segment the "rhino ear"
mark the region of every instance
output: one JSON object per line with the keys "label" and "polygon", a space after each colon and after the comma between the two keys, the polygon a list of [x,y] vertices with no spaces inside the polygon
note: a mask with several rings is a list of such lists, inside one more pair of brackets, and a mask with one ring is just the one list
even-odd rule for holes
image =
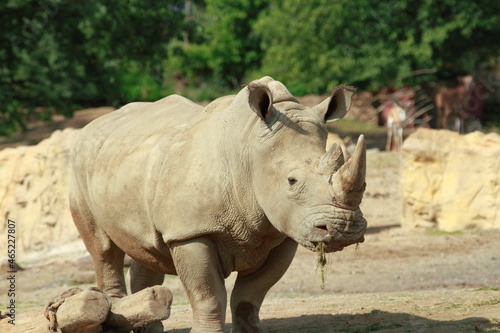
{"label": "rhino ear", "polygon": [[329,97],[319,104],[313,108],[318,112],[325,122],[331,122],[336,121],[344,117],[349,110],[352,102],[352,97],[355,92],[355,88],[348,86],[337,86],[333,91],[330,97]]}
{"label": "rhino ear", "polygon": [[261,119],[267,123],[271,118],[274,111],[273,106],[273,101],[271,92],[268,87],[263,85],[250,83],[248,86],[249,94],[249,104],[251,108]]}

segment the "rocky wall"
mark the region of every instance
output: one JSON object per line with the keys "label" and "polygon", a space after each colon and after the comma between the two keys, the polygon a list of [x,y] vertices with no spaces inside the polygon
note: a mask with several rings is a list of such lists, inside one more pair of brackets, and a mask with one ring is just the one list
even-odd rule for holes
{"label": "rocky wall", "polygon": [[[80,130],[72,129],[61,130],[55,131],[50,138],[44,140],[35,146],[24,146],[16,148],[6,148],[0,151],[0,215],[5,223],[0,223],[0,234],[5,236],[8,218],[15,221],[16,253],[18,261],[26,255],[34,252],[47,251],[54,247],[76,240],[79,236],[71,218],[68,201],[69,151]],[[0,241],[0,258],[5,257],[7,253],[7,240]]]}
{"label": "rocky wall", "polygon": [[470,228],[491,229],[500,229],[500,135],[494,133],[486,134],[479,132],[462,135],[446,130],[419,129],[404,141],[403,151],[402,190],[403,217],[402,224],[404,228],[425,227],[436,227],[445,231],[456,231]]}

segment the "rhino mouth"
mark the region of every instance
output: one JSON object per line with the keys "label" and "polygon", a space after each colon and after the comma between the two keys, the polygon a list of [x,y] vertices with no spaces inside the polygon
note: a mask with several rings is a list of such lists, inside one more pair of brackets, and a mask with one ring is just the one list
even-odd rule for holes
{"label": "rhino mouth", "polygon": [[364,242],[364,234],[366,230],[367,223],[359,210],[352,213],[356,219],[335,219],[332,221],[315,223],[313,229],[310,233],[305,247],[315,252],[318,252],[318,246],[321,242],[326,245],[325,252],[334,252],[341,251],[347,246]]}
{"label": "rhino mouth", "polygon": [[[358,238],[352,239],[344,239],[332,240],[332,236],[326,233],[326,235],[319,235],[311,236],[312,239],[310,239],[311,246],[307,247],[314,252],[319,252],[319,244],[322,243],[326,245],[325,252],[329,253],[332,252],[337,252],[341,251],[346,247],[355,244],[364,243],[364,235]],[[315,239],[323,239],[321,240],[313,240]]]}

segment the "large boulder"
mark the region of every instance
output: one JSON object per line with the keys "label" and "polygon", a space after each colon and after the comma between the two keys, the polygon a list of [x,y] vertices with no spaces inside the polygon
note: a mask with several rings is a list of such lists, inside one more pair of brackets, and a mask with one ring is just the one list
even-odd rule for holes
{"label": "large boulder", "polygon": [[419,226],[430,227],[436,227],[445,231],[455,231],[470,228],[493,229],[500,229],[500,135],[494,133],[486,134],[477,131],[463,136],[447,130],[434,130],[421,128],[408,137],[404,143],[403,154],[402,186],[403,192],[403,227],[411,228]]}
{"label": "large boulder", "polygon": [[[70,214],[68,200],[69,151],[80,130],[70,129],[55,131],[50,138],[44,140],[35,146],[26,146],[15,148],[7,148],[0,151],[0,206],[0,215],[4,221],[0,226],[0,235],[6,235],[7,219],[15,221],[16,254],[18,259],[23,258],[27,255],[39,251],[45,251],[77,239],[79,235],[74,225]],[[0,251],[2,255],[7,253],[7,241],[3,239],[0,243]]]}

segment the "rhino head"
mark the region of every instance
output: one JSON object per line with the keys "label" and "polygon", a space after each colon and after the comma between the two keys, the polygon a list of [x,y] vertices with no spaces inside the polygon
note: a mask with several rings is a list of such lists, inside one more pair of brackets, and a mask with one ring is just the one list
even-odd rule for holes
{"label": "rhino head", "polygon": [[260,118],[255,128],[258,138],[253,149],[252,168],[253,190],[257,201],[267,218],[274,227],[303,246],[315,251],[319,243],[326,244],[326,252],[339,251],[351,244],[363,242],[367,223],[359,207],[365,190],[366,150],[363,135],[358,139],[357,146],[351,158],[345,161],[340,147],[335,144],[325,153],[327,133],[326,122],[341,119],[349,110],[354,88],[342,86],[336,88],[326,100],[311,108],[301,105],[286,89],[282,84],[269,78],[252,82],[248,87],[248,100],[251,108]]}

